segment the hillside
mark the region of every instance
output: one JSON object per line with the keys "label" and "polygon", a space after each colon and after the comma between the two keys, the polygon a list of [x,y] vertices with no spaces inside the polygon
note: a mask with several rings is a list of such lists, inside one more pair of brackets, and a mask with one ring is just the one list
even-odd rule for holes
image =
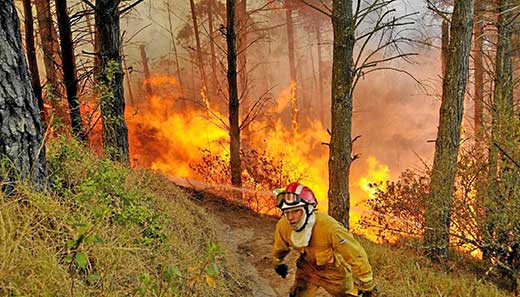
{"label": "hillside", "polygon": [[[373,243],[363,238],[357,238],[365,248],[374,269],[378,290],[377,296],[394,297],[424,297],[429,296],[472,297],[476,296],[487,297],[510,296],[507,292],[498,288],[483,277],[483,273],[479,272],[475,263],[467,259],[462,259],[457,263],[452,263],[453,268],[450,273],[443,272],[441,268],[431,263],[416,251],[405,247],[392,247]],[[252,296],[287,296],[293,280],[295,269],[294,262],[297,256],[293,253],[289,254],[290,271],[286,280],[281,278],[272,270],[270,257],[273,234],[277,218],[262,216],[240,206],[227,202],[223,202],[221,198],[207,193],[198,193],[198,202],[219,218],[222,223],[222,235],[228,246],[233,247],[242,259],[241,263],[251,263],[258,272],[264,291],[256,293]],[[317,296],[323,297],[328,296],[325,291],[320,289]]]}
{"label": "hillside", "polygon": [[[35,194],[27,185],[17,185],[12,196],[0,196],[0,296],[287,296],[294,273],[293,265],[287,280],[283,280],[276,275],[270,265],[270,251],[276,218],[259,215],[208,193],[198,193],[178,187],[159,174],[144,170],[131,170],[97,157],[91,152],[62,138],[51,145],[48,151],[49,191]],[[447,275],[411,251],[379,245],[360,239],[366,248],[375,270],[380,296],[507,296],[507,294],[469,272],[456,269]],[[296,255],[292,254],[289,261],[294,261]],[[319,296],[327,296],[321,290]]]}
{"label": "hillside", "polygon": [[10,197],[0,194],[0,296],[246,296],[251,295],[253,286],[231,252],[220,246],[214,220],[205,210],[191,202],[189,195],[157,174],[145,171],[133,171],[99,158],[76,143],[62,138],[58,143],[52,144],[47,152],[50,190],[43,193],[32,192],[27,185],[18,185]]}

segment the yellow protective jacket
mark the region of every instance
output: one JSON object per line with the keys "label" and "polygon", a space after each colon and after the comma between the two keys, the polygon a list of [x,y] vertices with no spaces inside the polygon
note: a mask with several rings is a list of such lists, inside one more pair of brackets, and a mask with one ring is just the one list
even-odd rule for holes
{"label": "yellow protective jacket", "polygon": [[[354,289],[353,286],[353,276],[356,281],[358,288],[364,290],[372,290],[374,286],[372,269],[369,263],[367,255],[364,249],[348,230],[332,217],[326,214],[315,212],[316,220],[308,246],[303,248],[295,248],[291,242],[290,237],[292,230],[288,221],[285,216],[280,219],[276,226],[274,237],[274,242],[272,252],[274,266],[281,264],[286,255],[292,250],[296,250],[301,254],[299,262],[303,261],[311,267],[316,267],[309,269],[309,278],[313,278],[313,274],[320,274],[314,276],[318,279],[327,278],[327,274],[334,275],[336,279],[338,274],[338,268],[342,273],[342,283],[347,291]],[[304,266],[298,266],[299,269]]]}

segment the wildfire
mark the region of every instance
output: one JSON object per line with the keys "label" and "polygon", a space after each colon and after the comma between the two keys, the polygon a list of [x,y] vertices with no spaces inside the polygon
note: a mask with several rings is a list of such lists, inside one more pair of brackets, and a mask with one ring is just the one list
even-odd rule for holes
{"label": "wildfire", "polygon": [[[162,171],[174,177],[181,178],[200,179],[189,165],[202,161],[201,148],[207,149],[216,155],[224,156],[228,153],[229,141],[228,132],[213,121],[205,110],[179,110],[174,106],[179,95],[171,95],[166,98],[155,96],[149,97],[147,103],[129,108],[126,116],[129,130],[130,149],[134,166],[148,167]],[[329,141],[330,137],[321,122],[317,119],[305,126],[300,126],[298,130],[294,131],[293,107],[295,83],[291,83],[287,88],[280,93],[277,99],[278,104],[266,112],[277,115],[290,112],[290,124],[284,124],[281,116],[257,120],[250,125],[247,142],[249,146],[266,152],[269,156],[283,161],[285,173],[292,180],[296,180],[309,186],[315,193],[318,198],[320,211],[327,211],[328,171],[328,147],[323,144]],[[367,184],[385,181],[389,176],[389,168],[377,161],[375,157],[369,157],[366,162],[366,172],[351,175],[352,186],[351,205],[359,207],[374,194]],[[160,88],[160,84],[176,84],[177,80],[173,77],[160,76],[152,78],[147,82]]]}

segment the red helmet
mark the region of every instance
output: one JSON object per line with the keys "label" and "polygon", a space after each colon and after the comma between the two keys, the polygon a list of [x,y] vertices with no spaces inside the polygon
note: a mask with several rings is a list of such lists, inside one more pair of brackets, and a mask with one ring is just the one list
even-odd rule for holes
{"label": "red helmet", "polygon": [[314,194],[311,189],[297,182],[292,182],[286,186],[285,190],[277,195],[277,207],[283,210],[302,206],[311,205],[315,207],[317,205],[317,201]]}

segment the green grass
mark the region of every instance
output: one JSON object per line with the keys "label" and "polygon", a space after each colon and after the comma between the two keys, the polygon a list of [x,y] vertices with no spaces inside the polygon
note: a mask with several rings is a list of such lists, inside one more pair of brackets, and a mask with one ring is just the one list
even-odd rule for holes
{"label": "green grass", "polygon": [[[189,195],[160,175],[146,170],[132,170],[98,157],[89,150],[67,139],[58,139],[48,146],[49,191],[34,193],[27,184],[20,183],[12,196],[7,197],[0,193],[0,296],[252,296],[252,284],[247,280],[236,255],[219,247],[214,218],[203,209],[193,203]],[[475,273],[473,268],[462,262],[453,264],[453,270],[447,274],[412,249],[384,246],[360,239],[368,254],[374,269],[380,296],[412,297],[427,296],[509,296],[494,285],[481,279],[482,273]]]}
{"label": "green grass", "polygon": [[251,294],[233,255],[218,246],[216,233],[212,227],[213,218],[201,208],[191,203],[188,195],[159,175],[146,171],[135,171],[99,158],[76,143],[61,139],[50,145],[47,154],[50,186],[48,191],[41,193],[32,192],[28,185],[18,184],[15,193],[9,198],[0,193],[0,296],[246,296]]}

